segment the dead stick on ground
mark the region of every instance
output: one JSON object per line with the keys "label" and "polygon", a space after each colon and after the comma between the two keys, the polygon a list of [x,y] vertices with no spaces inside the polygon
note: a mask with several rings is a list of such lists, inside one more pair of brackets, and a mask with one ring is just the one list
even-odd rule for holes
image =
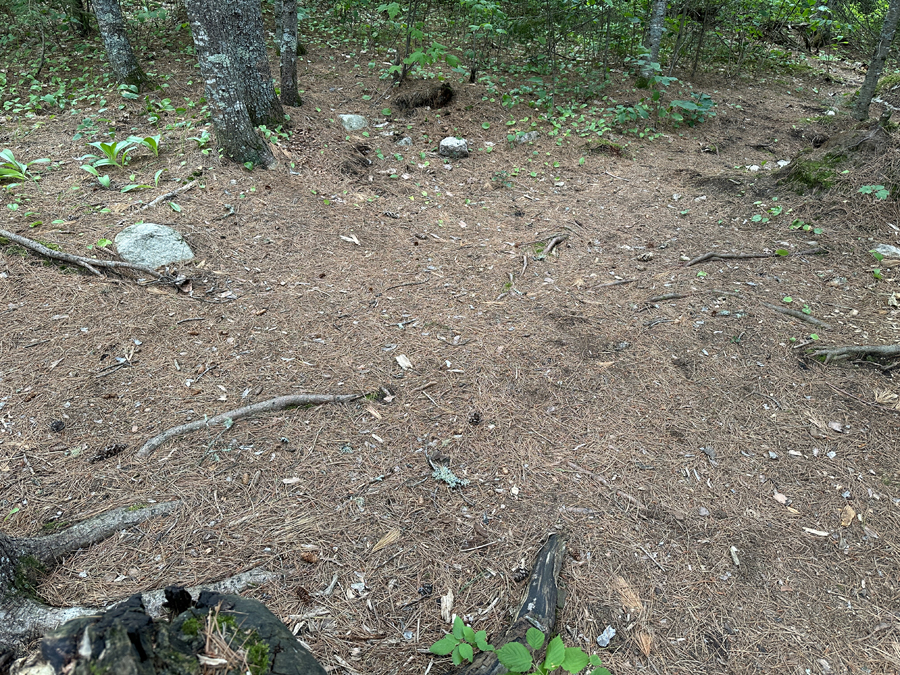
{"label": "dead stick on ground", "polygon": [[816,351],[811,354],[812,357],[825,356],[825,364],[829,363],[834,360],[838,360],[847,359],[852,357],[857,358],[868,356],[874,356],[880,358],[891,358],[900,357],[900,344],[896,345],[880,345],[846,346],[829,348]]}
{"label": "dead stick on ground", "polygon": [[0,229],[0,236],[29,249],[45,257],[85,268],[97,276],[102,276],[98,268],[104,268],[111,269],[120,268],[138,271],[158,279],[162,279],[163,275],[149,267],[121,261],[98,260],[77,256],[60,251],[53,250],[31,239]]}
{"label": "dead stick on ground", "polygon": [[802,255],[813,255],[827,252],[825,249],[815,248],[800,251],[783,256],[776,253],[730,253],[708,252],[697,257],[686,263],[686,268],[708,260],[741,259],[769,258],[776,257],[792,257]]}
{"label": "dead stick on ground", "polygon": [[155,206],[163,201],[171,199],[181,193],[188,191],[198,184],[198,179],[196,179],[170,192],[156,198],[149,203],[142,206],[140,210],[145,210]]}
{"label": "dead stick on ground", "polygon": [[150,439],[138,450],[137,457],[143,458],[148,456],[158,447],[170,439],[220,424],[230,425],[234,421],[257,414],[281,411],[287,408],[305,405],[315,405],[327,403],[346,403],[363,397],[366,394],[335,395],[331,394],[299,394],[278,397],[222,413],[205,420],[199,420],[173,427]]}
{"label": "dead stick on ground", "polygon": [[762,305],[775,311],[808,323],[820,328],[827,329],[831,328],[831,325],[825,322],[805,314],[801,312],[763,302]]}

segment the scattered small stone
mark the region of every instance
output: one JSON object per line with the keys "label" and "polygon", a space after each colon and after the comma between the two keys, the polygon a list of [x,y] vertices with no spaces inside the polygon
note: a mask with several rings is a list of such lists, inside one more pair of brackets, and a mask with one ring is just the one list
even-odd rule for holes
{"label": "scattered small stone", "polygon": [[872,250],[887,258],[900,258],[900,249],[896,246],[891,245],[887,244],[878,244]]}
{"label": "scattered small stone", "polygon": [[65,427],[65,423],[61,420],[55,420],[50,423],[50,428],[54,433],[58,433],[63,431]]}
{"label": "scattered small stone", "polygon": [[368,127],[368,121],[363,116],[352,114],[341,114],[339,118],[345,130],[350,131],[356,131]]}
{"label": "scattered small stone", "polygon": [[403,138],[396,142],[397,147],[398,146],[412,146],[413,142],[412,138],[407,136]]}
{"label": "scattered small stone", "polygon": [[710,515],[710,511],[705,507],[700,506],[702,507],[699,507],[699,515],[702,517],[709,517]]}
{"label": "scattered small stone", "polygon": [[516,141],[520,144],[524,144],[536,141],[540,136],[540,131],[530,131],[528,132],[520,132],[516,134]]}
{"label": "scattered small stone", "polygon": [[447,137],[440,142],[439,151],[439,155],[456,159],[468,157],[469,153],[466,139],[452,137]]}

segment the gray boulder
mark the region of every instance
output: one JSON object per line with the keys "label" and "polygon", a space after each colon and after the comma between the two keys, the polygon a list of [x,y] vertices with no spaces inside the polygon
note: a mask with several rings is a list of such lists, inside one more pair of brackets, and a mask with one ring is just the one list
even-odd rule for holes
{"label": "gray boulder", "polygon": [[469,153],[466,140],[454,137],[447,137],[440,142],[439,151],[439,155],[451,158],[463,158],[468,157]]}
{"label": "gray boulder", "polygon": [[192,259],[194,254],[179,232],[169,227],[152,223],[138,223],[125,228],[114,238],[117,250],[122,259],[129,262],[155,268],[173,263]]}
{"label": "gray boulder", "polygon": [[339,118],[345,130],[350,131],[357,131],[362,129],[368,127],[368,122],[363,116],[352,114],[341,114]]}

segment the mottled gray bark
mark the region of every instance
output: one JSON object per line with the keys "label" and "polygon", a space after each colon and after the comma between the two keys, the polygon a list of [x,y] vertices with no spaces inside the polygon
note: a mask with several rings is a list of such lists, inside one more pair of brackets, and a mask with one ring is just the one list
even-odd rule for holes
{"label": "mottled gray bark", "polygon": [[125,507],[110,511],[73,526],[57,534],[33,538],[12,538],[0,533],[0,645],[15,649],[70,619],[93,614],[98,610],[82,607],[58,608],[46,606],[36,598],[33,588],[41,572],[52,567],[65,555],[103,540],[121,530],[135,525],[155,516],[169,514],[179,502],[167,502],[136,509]]}
{"label": "mottled gray bark", "polygon": [[854,110],[854,117],[860,121],[868,119],[869,108],[879,79],[883,71],[884,65],[894,38],[900,15],[900,0],[890,0],[887,13],[884,18],[880,40],[868,68],[864,82],[860,90]]}
{"label": "mottled gray bark", "polygon": [[651,15],[649,24],[647,41],[645,45],[649,52],[650,62],[659,63],[659,55],[665,23],[667,0],[652,0]]}
{"label": "mottled gray bark", "polygon": [[277,4],[281,4],[281,18],[282,30],[280,34],[280,64],[281,86],[281,100],[284,105],[297,106],[303,104],[298,91],[297,74],[297,35],[298,31],[297,8],[297,0],[279,0]]}
{"label": "mottled gray bark", "polygon": [[[284,112],[275,92],[266,46],[260,0],[216,0],[216,3],[206,3],[208,12],[221,12],[226,22],[224,26],[227,32],[227,43],[235,58],[235,62],[240,70],[245,102],[253,124],[274,127],[284,122]],[[209,5],[215,5],[217,9],[213,10]]]}
{"label": "mottled gray bark", "polygon": [[265,97],[274,101],[280,112],[282,107],[276,98],[270,75],[264,81],[250,51],[243,45],[247,38],[247,26],[239,23],[245,15],[255,8],[260,28],[257,38],[265,54],[261,25],[260,4],[251,0],[220,0],[210,4],[202,0],[185,0],[185,7],[188,14],[214,128],[219,147],[226,156],[242,164],[248,162],[268,168],[277,164],[268,145],[255,129],[255,125],[264,124],[275,126],[283,122],[283,112],[272,119],[262,120],[254,116],[262,106],[253,104],[254,96],[266,87],[271,93]]}
{"label": "mottled gray bark", "polygon": [[127,35],[124,17],[118,0],[93,0],[93,6],[100,33],[104,42],[108,60],[116,78],[121,83],[134,85],[141,89],[149,83],[148,79],[137,60]]}

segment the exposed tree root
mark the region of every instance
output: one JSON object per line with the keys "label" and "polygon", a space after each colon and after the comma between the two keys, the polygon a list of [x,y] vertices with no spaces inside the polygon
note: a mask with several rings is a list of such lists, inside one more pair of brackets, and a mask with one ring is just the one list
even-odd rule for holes
{"label": "exposed tree root", "polygon": [[196,179],[154,199],[150,202],[142,206],[141,205],[141,210],[145,210],[155,206],[162,202],[173,198],[179,194],[188,191],[197,185],[200,179]]}
{"label": "exposed tree root", "polygon": [[697,257],[686,263],[686,268],[708,260],[741,259],[767,258],[778,257],[791,257],[805,255],[813,255],[826,253],[826,249],[817,248],[800,251],[782,256],[776,253],[734,253],[708,252]]}
{"label": "exposed tree root", "polygon": [[861,358],[872,357],[881,359],[896,358],[900,358],[900,344],[896,345],[875,345],[853,346],[845,346],[822,349],[811,353],[810,356],[815,357],[825,356],[824,363],[851,358]]}
{"label": "exposed tree root", "polygon": [[363,397],[365,394],[334,395],[329,394],[298,394],[278,397],[222,413],[205,420],[199,420],[173,427],[150,439],[138,450],[137,456],[142,458],[148,456],[158,447],[170,439],[220,424],[230,426],[234,421],[257,414],[275,412],[291,407],[329,403],[346,403]]}
{"label": "exposed tree root", "polygon": [[149,267],[122,261],[100,260],[73,255],[65,252],[51,249],[35,241],[0,228],[0,237],[5,238],[38,254],[51,259],[67,263],[81,267],[98,276],[103,276],[98,268],[115,269],[130,269],[147,275],[159,281],[170,281],[175,284],[175,279],[171,279]]}
{"label": "exposed tree root", "polygon": [[[527,590],[514,621],[502,638],[496,641],[494,647],[498,649],[508,642],[516,641],[528,646],[525,638],[528,628],[535,626],[546,635],[552,634],[556,621],[558,592],[557,580],[566,552],[565,540],[561,534],[552,534],[536,556]],[[495,652],[487,651],[479,654],[471,664],[467,664],[457,671],[457,675],[498,675],[509,672],[499,662]]]}
{"label": "exposed tree root", "polygon": [[763,306],[785,315],[787,315],[820,328],[827,329],[831,328],[831,325],[823,321],[799,311],[763,302]]}
{"label": "exposed tree root", "polygon": [[15,649],[70,619],[97,613],[95,609],[80,607],[56,608],[41,603],[32,586],[42,571],[52,567],[65,555],[103,540],[123,529],[140,523],[152,517],[171,513],[180,502],[167,502],[149,505],[143,508],[122,507],[91,518],[56,534],[32,538],[12,538],[0,533],[0,645]]}

